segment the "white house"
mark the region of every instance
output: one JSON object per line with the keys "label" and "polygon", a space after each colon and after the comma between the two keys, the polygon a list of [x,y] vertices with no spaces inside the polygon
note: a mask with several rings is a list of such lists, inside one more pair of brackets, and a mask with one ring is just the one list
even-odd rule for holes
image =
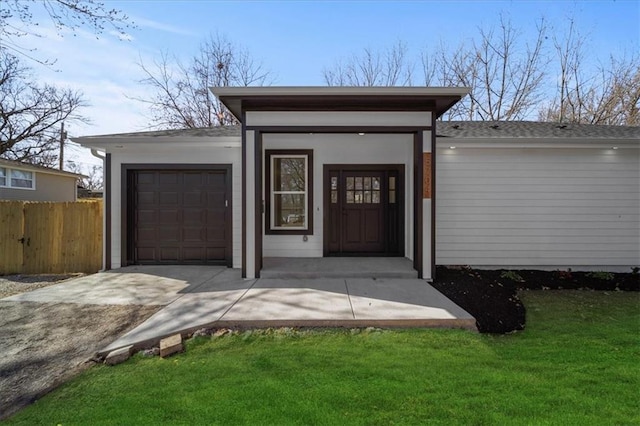
{"label": "white house", "polygon": [[242,269],[243,277],[259,277],[264,257],[398,256],[410,259],[421,278],[432,280],[436,264],[465,264],[478,267],[606,269],[625,270],[640,263],[640,179],[639,168],[640,128],[519,122],[441,122],[436,120],[469,92],[463,88],[393,87],[229,87],[211,89],[242,124],[237,127],[175,130],[75,138],[76,143],[106,152],[105,167],[105,269],[134,264],[221,264]]}

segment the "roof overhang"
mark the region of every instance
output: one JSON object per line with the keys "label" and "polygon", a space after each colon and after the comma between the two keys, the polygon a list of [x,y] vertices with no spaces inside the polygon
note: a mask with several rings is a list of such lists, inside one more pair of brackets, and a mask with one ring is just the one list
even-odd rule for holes
{"label": "roof overhang", "polygon": [[243,110],[274,110],[335,111],[347,111],[352,110],[369,111],[434,111],[438,118],[470,92],[470,88],[428,87],[339,87],[210,87],[212,92],[231,112],[241,122]]}
{"label": "roof overhang", "polygon": [[137,137],[113,135],[103,137],[99,136],[79,137],[71,138],[72,141],[78,143],[84,147],[107,152],[114,152],[121,149],[147,149],[150,147],[158,148],[163,147],[180,147],[180,149],[203,146],[215,147],[232,148],[241,147],[241,138],[238,136],[228,136],[220,137],[199,135],[201,136],[175,137],[171,136],[151,137]]}

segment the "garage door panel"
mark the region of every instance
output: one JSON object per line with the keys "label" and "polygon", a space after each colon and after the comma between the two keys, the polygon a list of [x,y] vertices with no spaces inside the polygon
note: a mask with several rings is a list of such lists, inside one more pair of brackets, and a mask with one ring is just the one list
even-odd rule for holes
{"label": "garage door panel", "polygon": [[183,211],[183,215],[184,223],[189,224],[205,224],[207,220],[207,212],[203,209],[185,208]]}
{"label": "garage door panel", "polygon": [[217,191],[213,192],[213,191],[207,193],[207,199],[206,203],[208,207],[219,207],[224,206],[225,199],[225,193],[223,192]]}
{"label": "garage door panel", "polygon": [[159,193],[159,203],[162,205],[175,205],[179,203],[179,196],[178,192],[170,191],[172,192],[166,192],[164,191]]}
{"label": "garage door panel", "polygon": [[192,262],[199,261],[204,257],[206,256],[206,252],[207,251],[202,248],[197,248],[185,247],[183,250],[183,260],[188,262]]}
{"label": "garage door panel", "polygon": [[155,247],[138,247],[136,250],[136,259],[140,262],[142,262],[155,261],[157,257]]}
{"label": "garage door panel", "polygon": [[217,228],[208,228],[207,231],[206,237],[207,241],[212,242],[212,243],[217,241],[218,242],[227,240],[226,239],[226,234],[225,229]]}
{"label": "garage door panel", "polygon": [[137,242],[138,241],[151,241],[155,239],[156,238],[157,230],[155,227],[148,227],[140,228],[141,227],[137,228],[135,232]]}
{"label": "garage door panel", "polygon": [[157,234],[161,240],[164,245],[170,242],[179,242],[181,238],[180,229],[175,226],[169,227],[163,226],[159,228]]}
{"label": "garage door panel", "polygon": [[136,223],[140,224],[145,223],[153,223],[157,221],[157,213],[159,213],[155,210],[138,210],[136,213]]}
{"label": "garage door panel", "polygon": [[205,237],[206,233],[205,228],[201,227],[183,227],[183,242],[204,242],[206,241]]}
{"label": "garage door panel", "polygon": [[178,247],[162,247],[160,250],[160,261],[163,262],[176,262],[180,260],[178,253],[179,253]]}
{"label": "garage door panel", "polygon": [[149,264],[159,263],[170,264],[191,263],[195,264],[218,263],[229,263],[231,254],[228,215],[224,201],[229,199],[230,182],[227,176],[227,169],[217,170],[206,170],[134,171],[133,186],[130,190],[135,209],[133,213],[134,222],[132,231],[134,262]]}
{"label": "garage door panel", "polygon": [[219,173],[208,173],[206,176],[206,185],[215,189],[220,189],[224,191],[226,187],[226,175]]}
{"label": "garage door panel", "polygon": [[206,219],[207,223],[214,224],[221,224],[225,222],[225,213],[224,209],[208,209],[206,212]]}
{"label": "garage door panel", "polygon": [[163,209],[158,211],[158,222],[161,224],[165,224],[169,225],[181,222],[180,221],[180,211],[177,209]]}
{"label": "garage door panel", "polygon": [[207,251],[207,257],[210,259],[217,259],[223,257],[224,257],[225,251],[224,247],[220,247],[218,248],[214,247],[212,248],[208,248]]}
{"label": "garage door panel", "polygon": [[196,191],[185,192],[183,195],[183,206],[204,206],[204,199],[203,195],[206,194],[201,190]]}
{"label": "garage door panel", "polygon": [[152,171],[147,172],[143,171],[141,171],[136,174],[136,178],[135,180],[138,185],[143,184],[153,184],[155,181],[156,174]]}
{"label": "garage door panel", "polygon": [[206,182],[206,177],[204,173],[198,172],[194,172],[190,173],[188,172],[183,174],[183,182],[186,187],[192,187],[196,186],[198,187],[203,186]]}
{"label": "garage door panel", "polygon": [[161,185],[167,185],[178,184],[180,172],[176,171],[163,171],[158,173],[157,178],[157,183]]}
{"label": "garage door panel", "polygon": [[155,192],[149,191],[139,191],[138,194],[138,205],[153,204],[155,204]]}

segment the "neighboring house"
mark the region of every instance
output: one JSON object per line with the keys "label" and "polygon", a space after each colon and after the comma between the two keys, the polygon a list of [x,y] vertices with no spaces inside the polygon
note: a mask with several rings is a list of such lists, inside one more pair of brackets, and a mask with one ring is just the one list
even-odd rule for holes
{"label": "neighboring house", "polygon": [[365,87],[247,87],[211,89],[242,123],[241,127],[159,131],[76,138],[84,146],[105,151],[106,213],[105,267],[109,269],[132,264],[221,264],[242,269],[243,277],[259,277],[264,257],[399,256],[410,258],[421,279],[433,279],[436,264],[521,268],[627,269],[640,263],[640,179],[639,168],[640,128],[520,122],[442,122],[435,120],[469,92],[467,88]]}
{"label": "neighboring house", "polygon": [[66,201],[77,201],[77,184],[82,175],[16,161],[0,159],[0,200],[47,201],[67,202]]}

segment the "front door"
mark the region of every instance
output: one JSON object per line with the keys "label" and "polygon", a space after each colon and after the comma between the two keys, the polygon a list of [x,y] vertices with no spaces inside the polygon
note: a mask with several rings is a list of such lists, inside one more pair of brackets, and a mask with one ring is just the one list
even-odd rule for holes
{"label": "front door", "polygon": [[325,223],[325,254],[331,256],[347,256],[351,255],[368,256],[389,256],[400,255],[400,237],[402,230],[400,178],[403,166],[362,165],[364,166],[325,166],[325,206],[328,212]]}

